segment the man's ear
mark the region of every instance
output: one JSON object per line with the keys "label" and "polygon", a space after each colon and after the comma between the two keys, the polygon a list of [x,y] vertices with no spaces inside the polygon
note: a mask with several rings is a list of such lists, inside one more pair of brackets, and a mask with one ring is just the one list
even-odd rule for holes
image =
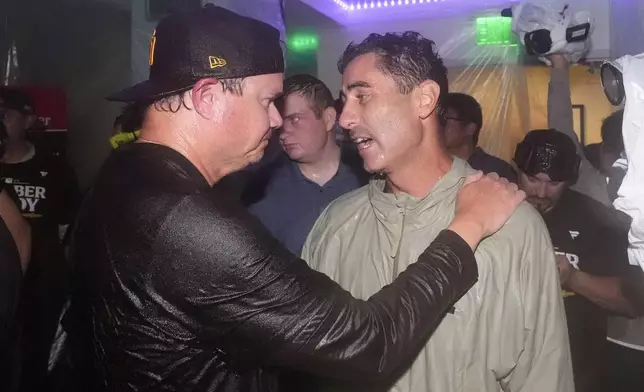
{"label": "man's ear", "polygon": [[222,100],[224,94],[225,94],[217,78],[206,78],[198,81],[190,92],[193,108],[198,114],[207,119],[212,119],[219,115],[222,109],[217,107],[216,103]]}
{"label": "man's ear", "polygon": [[334,107],[327,107],[322,114],[322,119],[324,120],[327,132],[330,132],[333,128],[335,124],[337,117],[337,113]]}
{"label": "man's ear", "polygon": [[421,83],[417,88],[418,96],[418,114],[421,119],[425,119],[435,112],[437,107],[441,91],[439,85],[435,82],[431,80],[426,80]]}

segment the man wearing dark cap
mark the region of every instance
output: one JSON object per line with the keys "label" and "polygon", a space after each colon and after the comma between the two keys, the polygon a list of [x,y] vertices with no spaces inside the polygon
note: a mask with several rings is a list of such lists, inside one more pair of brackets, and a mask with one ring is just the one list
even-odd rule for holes
{"label": "man wearing dark cap", "polygon": [[577,181],[580,162],[574,142],[565,134],[552,130],[532,130],[515,149],[514,161],[519,169],[518,186],[526,193],[528,201],[541,213],[548,228],[555,251],[567,316],[576,392],[603,391],[599,384],[603,370],[602,361],[605,357],[607,318],[608,312],[636,315],[637,311],[623,293],[621,274],[628,266],[627,252],[628,241],[626,232],[617,230],[612,223],[614,211],[601,203],[569,188]]}
{"label": "man wearing dark cap", "polygon": [[279,391],[277,368],[291,368],[323,376],[356,380],[391,374],[422,343],[447,309],[475,282],[477,271],[472,252],[481,238],[499,228],[523,194],[487,177],[466,186],[460,196],[453,224],[393,283],[366,301],[355,300],[327,277],[309,269],[305,263],[282,248],[240,204],[209,189],[223,177],[261,159],[272,130],[282,123],[273,101],[281,94],[284,67],[278,31],[266,24],[211,5],[203,9],[172,15],[160,22],[151,41],[149,80],[118,94],[111,99],[150,103],[138,142],[122,146],[108,159],[81,209],[72,241],[75,278],[70,311],[65,321],[80,370],[92,383],[81,390],[129,391]]}
{"label": "man wearing dark cap", "polygon": [[0,91],[2,103],[2,114],[6,132],[3,144],[5,152],[0,161],[0,176],[10,194],[31,226],[33,238],[31,264],[25,275],[21,301],[22,331],[22,368],[21,391],[37,391],[46,388],[49,352],[66,297],[66,278],[68,271],[64,256],[61,240],[67,227],[71,222],[80,198],[76,179],[72,169],[62,157],[54,156],[42,150],[28,140],[28,132],[36,121],[35,107],[31,99],[25,92],[16,89],[4,88]]}

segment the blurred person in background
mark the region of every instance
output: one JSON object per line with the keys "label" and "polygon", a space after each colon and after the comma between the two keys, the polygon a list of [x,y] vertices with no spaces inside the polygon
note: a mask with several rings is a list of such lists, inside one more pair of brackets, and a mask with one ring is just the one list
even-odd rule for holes
{"label": "blurred person in background", "polygon": [[450,92],[445,96],[444,105],[444,116],[445,120],[444,133],[445,144],[449,153],[467,161],[470,166],[487,174],[493,172],[512,182],[516,182],[516,175],[512,166],[503,160],[487,153],[478,145],[480,133],[483,125],[483,113],[480,105],[475,98],[467,94]]}
{"label": "blurred person in background", "polygon": [[23,274],[27,269],[30,253],[31,241],[30,228],[13,201],[0,184],[0,391],[13,392],[17,390],[20,371],[19,321],[17,317],[17,313],[22,283]]}
{"label": "blurred person in background", "polygon": [[[578,183],[575,189],[609,206],[611,209],[596,209],[595,214],[604,210],[612,212],[601,216],[603,224],[611,226],[616,233],[627,233],[631,226],[631,218],[622,212],[612,211],[613,206],[611,202],[617,197],[617,192],[626,174],[626,161],[620,158],[625,150],[623,135],[624,109],[619,109],[603,120],[601,129],[602,141],[597,160],[593,167],[585,163],[587,157],[582,156]],[[632,392],[644,390],[644,374],[641,370],[644,366],[644,317],[634,318],[612,313],[608,316],[607,337],[608,341],[603,362],[602,374],[605,378],[602,386],[604,391],[619,391]],[[570,87],[569,63],[564,55],[556,54],[550,56],[552,65],[548,99],[548,111],[549,121],[556,126],[557,130],[567,135],[577,144],[578,152],[581,148],[581,144],[573,129],[573,114]],[[622,274],[622,291],[635,307],[637,315],[644,306],[644,273],[641,268],[631,262]],[[622,248],[617,255],[622,258]],[[622,239],[622,246],[628,246],[628,241],[625,245]]]}
{"label": "blurred person in background", "polygon": [[[13,392],[17,390],[20,372],[19,320],[16,320],[23,274],[27,270],[31,249],[31,228],[4,187],[4,183],[0,181],[0,391]],[[4,143],[6,139],[6,130],[4,124],[0,121],[0,158],[4,152]],[[0,117],[5,115],[0,101]]]}
{"label": "blurred person in background", "polygon": [[284,151],[284,156],[274,164],[270,165],[252,182],[254,194],[260,199],[250,205],[249,211],[260,219],[274,237],[278,239],[294,254],[300,254],[306,237],[318,216],[332,200],[367,183],[368,175],[361,166],[350,161],[336,140],[335,129],[337,114],[333,97],[326,85],[318,79],[310,75],[301,74],[289,77],[284,82],[284,92],[277,105],[283,118],[283,124],[279,134],[280,143]]}
{"label": "blurred person in background", "polygon": [[628,243],[626,231],[618,229],[604,218],[617,212],[593,199],[571,189],[577,179],[580,162],[574,142],[565,134],[552,130],[532,130],[518,145],[515,152],[514,161],[519,170],[518,187],[525,192],[528,200],[541,214],[547,226],[554,247],[566,311],[575,379],[575,391],[580,392],[603,392],[601,385],[605,369],[607,326],[607,315],[612,312],[635,317],[642,312],[637,306],[637,299],[628,297],[624,290],[624,276],[628,267],[627,249]]}
{"label": "blurred person in background", "polygon": [[75,176],[72,169],[63,158],[40,152],[28,139],[28,131],[36,120],[35,108],[30,97],[25,92],[3,87],[0,94],[3,103],[4,117],[3,122],[6,128],[6,150],[0,161],[0,178],[31,227],[32,237],[31,265],[25,274],[20,307],[22,319],[22,370],[21,391],[28,392],[46,390],[49,352],[66,297],[68,266],[65,259],[61,242],[79,204],[80,195]]}
{"label": "blurred person in background", "polygon": [[570,64],[565,55],[561,54],[551,54],[549,58],[551,66],[550,80],[548,90],[548,127],[569,137],[574,144],[580,160],[579,173],[577,182],[572,185],[572,189],[582,194],[592,198],[607,206],[611,206],[607,185],[607,180],[603,171],[602,154],[600,154],[600,167],[596,168],[584,154],[584,147],[574,129],[573,113],[569,72]]}

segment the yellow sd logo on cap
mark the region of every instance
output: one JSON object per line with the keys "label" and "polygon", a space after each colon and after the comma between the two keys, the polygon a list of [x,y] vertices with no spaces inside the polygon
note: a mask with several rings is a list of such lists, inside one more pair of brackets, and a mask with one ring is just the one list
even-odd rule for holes
{"label": "yellow sd logo on cap", "polygon": [[226,60],[222,58],[213,56],[209,56],[209,60],[210,68],[212,69],[226,66],[227,64]]}

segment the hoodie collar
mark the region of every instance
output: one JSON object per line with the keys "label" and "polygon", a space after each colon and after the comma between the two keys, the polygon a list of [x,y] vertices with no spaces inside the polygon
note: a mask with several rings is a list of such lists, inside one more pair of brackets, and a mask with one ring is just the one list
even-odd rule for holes
{"label": "hoodie collar", "polygon": [[384,222],[399,220],[400,216],[408,211],[413,211],[415,217],[418,217],[425,221],[429,213],[436,210],[434,207],[454,202],[456,192],[464,182],[467,175],[473,172],[468,166],[466,162],[458,158],[454,158],[450,170],[439,180],[425,197],[421,198],[417,198],[405,193],[394,194],[384,192],[386,181],[383,179],[372,179],[368,185],[369,199],[378,219]]}

